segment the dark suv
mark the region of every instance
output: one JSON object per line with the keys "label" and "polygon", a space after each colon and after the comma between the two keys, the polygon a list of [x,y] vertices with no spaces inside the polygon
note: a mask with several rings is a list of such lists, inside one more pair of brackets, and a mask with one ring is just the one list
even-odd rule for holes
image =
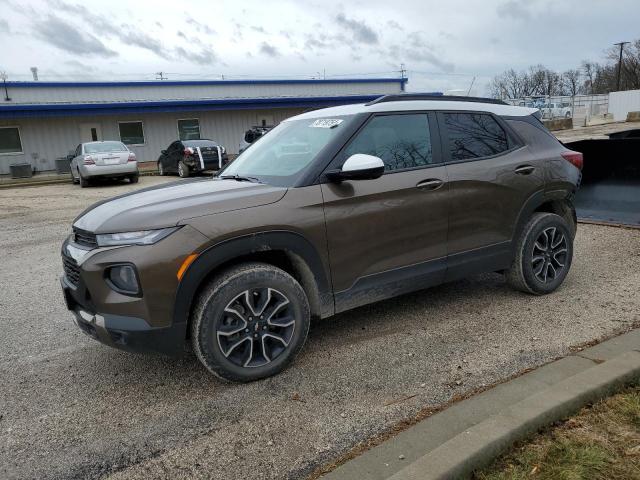
{"label": "dark suv", "polygon": [[348,105],[305,113],[282,122],[212,179],[196,179],[152,187],[104,201],[89,208],[74,221],[72,234],[61,247],[65,272],[61,282],[69,310],[74,312],[77,325],[87,334],[106,344],[127,350],[181,353],[190,342],[199,359],[211,372],[233,381],[249,381],[275,374],[289,364],[305,343],[311,318],[324,318],[356,307],[481,272],[502,271],[509,285],[532,294],[552,293],[563,281],[571,265],[576,222],[572,199],[580,179],[583,155],[567,150],[541,124],[534,109],[510,106],[493,100],[405,95],[384,97],[365,105]]}

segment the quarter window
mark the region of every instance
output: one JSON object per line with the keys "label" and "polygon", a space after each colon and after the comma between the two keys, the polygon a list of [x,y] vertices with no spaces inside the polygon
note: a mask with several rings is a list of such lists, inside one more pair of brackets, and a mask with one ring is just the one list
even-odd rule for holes
{"label": "quarter window", "polygon": [[195,140],[200,139],[200,128],[198,119],[185,119],[181,120],[178,120],[178,132],[180,140]]}
{"label": "quarter window", "polygon": [[403,115],[388,115],[374,117],[358,134],[346,149],[346,157],[359,153],[372,155],[381,158],[385,165],[385,171],[390,171],[421,167],[434,163],[431,141],[429,131],[428,114],[405,114]]}
{"label": "quarter window", "polygon": [[143,145],[145,142],[144,134],[143,125],[141,121],[137,121],[133,122],[119,122],[119,128],[120,140],[126,145]]}
{"label": "quarter window", "polygon": [[449,148],[452,160],[464,160],[495,155],[508,150],[508,141],[506,133],[493,117],[488,114],[464,113],[445,113],[444,116],[448,134]]}
{"label": "quarter window", "polygon": [[22,146],[21,142],[20,133],[18,127],[2,127],[0,130],[0,154],[15,153],[22,153]]}

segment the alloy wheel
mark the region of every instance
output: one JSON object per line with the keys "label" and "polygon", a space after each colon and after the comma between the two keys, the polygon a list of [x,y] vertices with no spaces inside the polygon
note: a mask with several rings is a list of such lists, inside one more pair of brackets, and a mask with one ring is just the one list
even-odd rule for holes
{"label": "alloy wheel", "polygon": [[289,300],[283,293],[271,288],[257,288],[244,291],[232,299],[225,308],[216,330],[217,341],[223,355],[234,364],[243,367],[260,367],[273,361],[285,351],[289,345],[293,336],[296,324],[293,308]]}
{"label": "alloy wheel", "polygon": [[566,236],[556,227],[548,227],[542,231],[534,243],[533,250],[532,261],[533,272],[536,278],[543,283],[549,283],[555,280],[566,266],[568,247]]}

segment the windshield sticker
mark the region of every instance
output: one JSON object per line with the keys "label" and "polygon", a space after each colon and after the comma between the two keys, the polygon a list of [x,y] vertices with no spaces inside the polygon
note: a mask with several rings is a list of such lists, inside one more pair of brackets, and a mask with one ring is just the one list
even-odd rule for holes
{"label": "windshield sticker", "polygon": [[337,126],[344,121],[341,119],[316,119],[310,126],[309,124],[310,127],[319,128],[333,128]]}

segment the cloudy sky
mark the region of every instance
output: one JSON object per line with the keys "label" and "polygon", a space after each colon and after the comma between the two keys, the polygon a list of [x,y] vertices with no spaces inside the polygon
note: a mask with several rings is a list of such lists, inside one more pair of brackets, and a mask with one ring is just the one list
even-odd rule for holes
{"label": "cloudy sky", "polygon": [[239,78],[337,76],[396,76],[404,63],[412,91],[443,90],[468,87],[475,75],[478,92],[483,94],[490,77],[510,67],[521,69],[539,63],[561,70],[577,67],[582,59],[602,60],[606,49],[618,41],[640,38],[640,2],[636,0],[433,0],[299,1],[261,0],[223,1],[190,0],[163,2],[148,0],[129,1],[55,0],[48,1],[0,0],[0,68],[14,80],[30,80],[30,67],[37,65],[41,80],[108,80],[153,79],[160,70],[170,79]]}

